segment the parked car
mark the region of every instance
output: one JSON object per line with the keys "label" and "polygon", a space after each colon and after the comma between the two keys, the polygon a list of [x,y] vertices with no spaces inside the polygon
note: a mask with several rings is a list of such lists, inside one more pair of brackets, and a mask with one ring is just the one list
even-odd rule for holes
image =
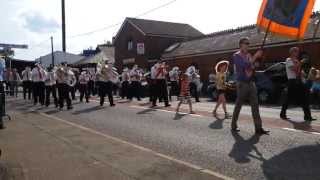
{"label": "parked car", "polygon": [[[257,71],[255,74],[255,80],[258,93],[258,98],[260,102],[261,103],[265,104],[266,103],[279,103],[282,101],[283,95],[285,92],[287,80],[286,73],[285,62],[281,62],[273,65],[263,71]],[[229,101],[234,101],[236,98],[236,79],[234,74],[227,77],[227,81],[230,85],[230,87],[227,91],[226,96]],[[216,89],[211,87],[212,88],[209,89],[213,91],[209,92],[214,99],[216,99],[216,93],[217,95]]]}

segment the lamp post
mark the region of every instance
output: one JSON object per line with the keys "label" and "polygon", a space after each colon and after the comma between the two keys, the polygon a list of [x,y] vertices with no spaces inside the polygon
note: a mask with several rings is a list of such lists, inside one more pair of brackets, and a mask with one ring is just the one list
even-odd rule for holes
{"label": "lamp post", "polygon": [[62,16],[62,49],[65,54],[66,51],[66,30],[65,15],[65,0],[61,0]]}

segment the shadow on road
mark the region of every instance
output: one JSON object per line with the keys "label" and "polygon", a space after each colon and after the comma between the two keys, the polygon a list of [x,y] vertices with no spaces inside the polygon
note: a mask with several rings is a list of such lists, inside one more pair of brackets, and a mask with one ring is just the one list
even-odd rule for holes
{"label": "shadow on road", "polygon": [[87,113],[93,112],[105,109],[105,106],[101,106],[100,105],[96,106],[86,109],[79,110],[72,113],[73,115],[77,115]]}
{"label": "shadow on road", "polygon": [[[256,144],[259,142],[261,136],[258,135],[254,135],[250,138],[246,140],[238,133],[234,132],[232,132],[232,135],[235,141],[235,143],[230,153],[229,152],[229,157],[233,158],[237,163],[249,163],[250,161],[250,157],[253,158],[257,159],[261,161],[265,161],[265,160],[263,156],[259,151],[255,145]],[[255,152],[256,155],[252,154],[251,153],[251,152]]]}
{"label": "shadow on road", "polygon": [[209,128],[214,129],[223,129],[223,123],[225,119],[226,118],[222,118],[216,117],[216,121],[212,122],[209,126]]}
{"label": "shadow on road", "polygon": [[262,168],[267,180],[268,179],[279,180],[290,179],[313,180],[320,179],[320,144],[316,145],[303,146],[287,150],[278,155],[277,155],[266,161],[262,164]]}
{"label": "shadow on road", "polygon": [[139,115],[148,114],[150,114],[150,112],[153,112],[157,110],[155,109],[149,108],[144,110],[136,113]]}
{"label": "shadow on road", "polygon": [[172,119],[175,120],[180,120],[184,117],[188,115],[186,114],[184,114],[176,113],[174,118]]}

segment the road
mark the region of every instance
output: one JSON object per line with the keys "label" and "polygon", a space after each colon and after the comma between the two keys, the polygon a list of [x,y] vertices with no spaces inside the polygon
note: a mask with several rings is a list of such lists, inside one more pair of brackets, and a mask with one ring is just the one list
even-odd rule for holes
{"label": "road", "polygon": [[[210,114],[210,108],[211,104],[205,103],[195,105],[197,115],[192,115],[182,114],[178,115],[173,112],[173,108],[166,108],[150,109],[146,104],[137,102],[118,102],[116,107],[110,107],[106,105],[104,108],[99,107],[97,102],[93,101],[89,104],[75,103],[73,111],[59,111],[54,108],[36,108],[32,107],[31,103],[27,104],[22,100],[16,100],[9,109],[14,108],[23,111],[29,111],[33,110],[68,121],[123,140],[152,150],[159,153],[208,169],[228,177],[236,179],[248,179],[252,180],[257,179],[288,179],[292,180],[297,179],[320,179],[320,147],[319,143],[320,133],[320,125],[315,122],[312,124],[298,123],[302,116],[302,112],[295,110],[289,112],[295,122],[286,122],[276,118],[279,113],[279,109],[275,108],[261,108],[261,113],[263,116],[265,127],[272,132],[269,136],[255,136],[252,120],[249,116],[250,112],[248,107],[244,107],[239,125],[241,132],[237,134],[230,132],[230,120],[218,120],[213,118]],[[230,112],[233,106],[229,106]]]}

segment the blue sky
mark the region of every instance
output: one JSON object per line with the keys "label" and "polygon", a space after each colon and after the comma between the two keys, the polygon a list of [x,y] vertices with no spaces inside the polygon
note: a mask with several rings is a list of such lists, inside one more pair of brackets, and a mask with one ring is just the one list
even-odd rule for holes
{"label": "blue sky", "polygon": [[[0,10],[1,14],[0,19],[0,43],[15,43],[28,44],[30,48],[27,50],[16,50],[16,57],[21,59],[32,60],[51,52],[49,36],[54,36],[54,50],[61,50],[61,23],[60,0],[0,0],[1,5]],[[205,0],[192,1],[188,0],[177,0],[168,6],[143,16],[140,18],[168,21],[186,23],[190,24],[204,33],[209,33],[217,31],[255,23],[256,19],[262,0],[246,0],[242,1],[234,0],[225,0],[221,1]],[[125,17],[133,17],[153,8],[171,1],[172,0],[138,0],[134,1],[122,0],[113,1],[95,0],[66,0],[67,37],[105,27],[109,25],[116,24],[123,21]],[[96,45],[112,39],[120,27],[119,25],[107,30],[81,37],[67,39],[67,51],[74,53],[79,53],[84,49],[91,47],[95,48]],[[320,10],[320,1],[317,1],[315,9]]]}

